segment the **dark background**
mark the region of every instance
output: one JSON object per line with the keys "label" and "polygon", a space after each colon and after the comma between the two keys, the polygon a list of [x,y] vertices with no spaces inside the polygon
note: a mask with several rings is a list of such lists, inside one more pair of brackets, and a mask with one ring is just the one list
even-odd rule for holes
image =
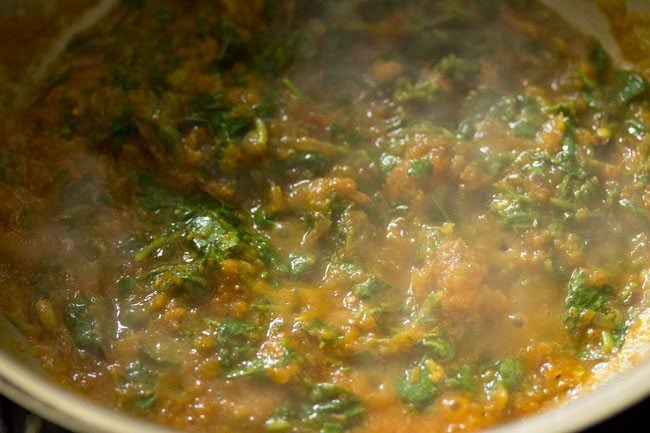
{"label": "dark background", "polygon": [[[29,413],[4,397],[0,397],[0,433],[70,433],[66,430],[55,426]],[[650,421],[650,397],[643,401],[614,417],[590,429],[586,430],[580,433],[643,433],[648,432],[648,421]]]}
{"label": "dark background", "polygon": [[634,433],[649,432],[648,421],[650,421],[650,397],[646,399],[624,412],[588,430],[583,433]]}

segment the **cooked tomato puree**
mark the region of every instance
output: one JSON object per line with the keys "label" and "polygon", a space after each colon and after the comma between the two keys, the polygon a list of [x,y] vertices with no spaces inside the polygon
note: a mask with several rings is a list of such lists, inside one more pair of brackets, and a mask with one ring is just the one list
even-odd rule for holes
{"label": "cooked tomato puree", "polygon": [[585,387],[595,366],[617,355],[650,283],[650,93],[643,72],[618,69],[600,44],[575,32],[555,14],[532,1],[168,1],[124,0],[99,26],[74,38],[43,92],[26,109],[6,115],[0,123],[0,311],[27,339],[33,353],[53,379],[105,405],[157,423],[192,432],[461,432],[501,423],[559,404]]}

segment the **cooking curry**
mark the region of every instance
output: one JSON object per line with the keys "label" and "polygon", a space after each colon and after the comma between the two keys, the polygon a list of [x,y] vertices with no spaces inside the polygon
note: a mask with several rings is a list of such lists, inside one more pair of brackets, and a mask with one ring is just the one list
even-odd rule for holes
{"label": "cooking curry", "polygon": [[617,354],[650,285],[650,95],[647,79],[638,71],[617,69],[599,43],[575,32],[544,6],[528,0],[391,1],[124,1],[101,25],[70,42],[60,68],[30,107],[5,117],[0,124],[0,311],[29,340],[31,351],[55,380],[106,405],[170,427],[197,432],[460,432],[493,425],[554,406],[581,392],[596,367]]}

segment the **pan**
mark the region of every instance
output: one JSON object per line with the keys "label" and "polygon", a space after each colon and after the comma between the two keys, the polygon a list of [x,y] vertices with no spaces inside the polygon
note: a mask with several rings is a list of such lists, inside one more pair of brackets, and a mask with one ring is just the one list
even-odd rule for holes
{"label": "pan", "polygon": [[[614,359],[596,371],[593,380],[578,393],[559,406],[488,430],[492,433],[565,433],[579,431],[612,415],[650,395],[650,305],[646,301],[630,329],[625,345]],[[90,432],[159,433],[172,432],[167,429],[109,409],[53,383],[31,355],[23,338],[4,317],[0,317],[0,392],[19,404],[57,424],[79,433]],[[76,21],[36,44],[39,55],[21,65],[24,74],[11,74],[0,64],[0,91],[4,110],[18,107],[28,102],[68,43],[78,34],[96,23],[118,3],[113,0],[104,0],[76,14]],[[583,0],[545,0],[546,4],[557,11],[567,21],[581,31],[596,38],[619,65],[624,65],[626,61],[606,18],[594,2]],[[10,1],[0,4],[0,13],[9,14],[19,3]],[[646,1],[628,2],[631,9],[650,9]]]}

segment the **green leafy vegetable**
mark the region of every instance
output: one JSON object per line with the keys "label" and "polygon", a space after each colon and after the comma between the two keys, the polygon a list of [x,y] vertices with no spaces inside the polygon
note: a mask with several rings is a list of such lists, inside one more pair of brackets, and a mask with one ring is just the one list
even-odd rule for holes
{"label": "green leafy vegetable", "polygon": [[494,195],[490,203],[490,209],[496,213],[501,219],[504,225],[516,228],[531,228],[540,226],[542,216],[540,205],[537,203],[526,194],[519,193],[511,189],[504,188],[504,190]]}
{"label": "green leafy vegetable", "polygon": [[461,121],[458,125],[456,132],[456,137],[463,140],[468,140],[473,137],[476,132],[476,120],[473,118],[468,118]]}
{"label": "green leafy vegetable", "polygon": [[227,141],[241,139],[248,133],[255,129],[255,117],[249,116],[234,114],[235,105],[226,101],[223,94],[218,92],[200,94],[195,96],[191,104],[192,110],[191,115],[185,118],[186,122],[203,124],[207,125],[216,137]]}
{"label": "green leafy vegetable", "polygon": [[299,367],[304,361],[303,355],[294,348],[289,346],[285,342],[283,349],[284,349],[284,353],[281,359],[257,358],[244,361],[226,374],[225,377],[231,379],[243,377],[252,377],[261,378],[266,377],[270,368],[281,366],[295,365]]}
{"label": "green leafy vegetable", "polygon": [[625,123],[628,133],[635,136],[640,139],[646,135],[647,131],[646,127],[642,124],[632,119],[626,119]]}
{"label": "green leafy vegetable", "polygon": [[[499,170],[505,173],[505,177],[495,185],[497,191],[490,200],[490,209],[498,215],[504,225],[515,228],[560,227],[568,221],[580,221],[588,217],[599,217],[604,215],[602,209],[597,208],[595,199],[604,195],[604,189],[599,180],[599,176],[594,174],[593,167],[598,167],[601,163],[593,158],[581,157],[573,126],[570,121],[561,139],[561,149],[554,155],[541,150],[523,151],[511,162]],[[540,185],[552,192],[548,200],[549,206],[539,198],[538,191]],[[595,208],[589,209],[589,204]]]}
{"label": "green leafy vegetable", "polygon": [[358,297],[362,299],[369,299],[382,291],[389,289],[389,285],[374,275],[362,282],[355,284],[353,287],[353,294]]}
{"label": "green leafy vegetable", "polygon": [[497,380],[506,388],[510,391],[518,389],[520,387],[525,375],[522,361],[516,357],[510,357],[500,361],[497,365]]}
{"label": "green leafy vegetable", "polygon": [[254,211],[253,215],[253,219],[256,226],[263,229],[272,226],[273,217],[266,212],[263,208],[259,208]]}
{"label": "green leafy vegetable", "polygon": [[546,106],[542,108],[543,113],[561,114],[568,118],[571,118],[575,116],[577,109],[576,105],[574,101],[568,101],[552,106]]}
{"label": "green leafy vegetable", "polygon": [[603,80],[608,69],[610,64],[610,59],[608,54],[597,40],[593,40],[589,54],[589,58],[596,68],[597,74],[599,81]]}
{"label": "green leafy vegetable", "polygon": [[579,325],[580,316],[587,310],[603,313],[607,308],[613,296],[613,289],[610,285],[598,286],[587,286],[586,281],[587,276],[585,269],[576,269],[572,274],[568,283],[566,303],[567,309],[567,314],[565,317],[565,321],[570,330],[575,330]]}
{"label": "green leafy vegetable", "polygon": [[184,251],[185,257],[181,262],[174,258],[172,262],[153,267],[148,275],[156,278],[158,286],[176,289],[195,295],[200,295],[205,289],[206,282],[205,277],[210,270],[214,270],[221,260],[228,258],[241,243],[239,231],[234,228],[217,212],[206,209],[191,209],[180,221],[174,222],[167,227],[147,245],[140,249],[135,256],[136,261],[143,261],[151,256],[154,252],[158,251],[173,258],[177,257],[179,251]]}
{"label": "green leafy vegetable", "polygon": [[648,84],[644,77],[635,73],[627,71],[623,71],[619,73],[618,81],[617,96],[619,101],[624,104],[629,103],[648,90]]}
{"label": "green leafy vegetable", "polygon": [[619,204],[626,209],[636,217],[642,220],[646,221],[650,220],[650,217],[645,210],[645,209],[628,199],[619,199]]}
{"label": "green leafy vegetable", "polygon": [[92,313],[88,300],[80,296],[78,296],[65,307],[63,315],[64,323],[70,331],[73,339],[78,348],[84,350],[92,352],[101,352],[103,344],[103,336],[101,332],[99,323]]}
{"label": "green leafy vegetable", "polygon": [[286,159],[280,162],[279,167],[281,171],[296,170],[303,170],[302,175],[308,175],[310,172],[316,175],[324,175],[328,166],[328,160],[321,154],[313,152],[294,152]]}
{"label": "green leafy vegetable", "polygon": [[495,106],[491,110],[500,120],[507,123],[515,136],[523,138],[531,138],[535,136],[539,130],[542,123],[541,110],[538,102],[532,96],[525,94],[519,94],[513,97],[505,97]]}
{"label": "green leafy vegetable", "polygon": [[284,77],[282,81],[285,86],[293,95],[299,99],[306,99],[306,97],[302,91],[297,87],[293,81],[286,77]]}
{"label": "green leafy vegetable", "polygon": [[404,402],[416,409],[421,410],[430,404],[436,395],[438,390],[437,385],[431,380],[431,376],[427,364],[427,360],[425,357],[414,366],[406,370],[399,379],[396,385],[397,393]]}
{"label": "green leafy vegetable", "polygon": [[266,376],[267,370],[269,366],[267,364],[264,360],[256,358],[257,359],[248,360],[244,361],[225,374],[225,378],[232,379],[244,377],[249,377],[262,378]]}
{"label": "green leafy vegetable", "polygon": [[185,233],[184,236],[192,243],[197,252],[209,261],[217,262],[228,256],[230,251],[239,245],[240,239],[236,230],[229,224],[225,222],[222,216],[217,213],[207,211],[186,220],[184,229]]}
{"label": "green leafy vegetable", "polygon": [[347,127],[337,124],[335,124],[330,127],[330,141],[338,143],[342,143],[349,146],[354,147],[360,146],[363,142],[367,140],[367,136],[363,133],[356,129],[352,127]]}
{"label": "green leafy vegetable", "polygon": [[358,423],[365,411],[355,396],[345,388],[329,383],[318,383],[312,386],[307,397],[309,403],[304,405],[301,409],[294,409],[287,406],[280,407],[265,423],[265,430],[272,432],[299,431],[327,433],[337,433],[342,432]]}
{"label": "green leafy vegetable", "polygon": [[135,274],[127,273],[121,278],[131,278],[144,286],[153,284],[159,289],[187,294],[191,299],[200,300],[210,288],[207,282],[211,273],[217,270],[222,261],[235,255],[251,260],[261,256],[263,241],[237,226],[238,220],[232,209],[217,200],[201,196],[180,197],[165,189],[155,185],[148,178],[139,179],[138,187],[141,191],[136,198],[136,202],[142,209],[146,218],[150,219],[155,228],[143,235],[147,242],[134,252],[134,261],[139,264],[140,269]]}
{"label": "green leafy vegetable", "polygon": [[469,81],[478,73],[479,69],[477,64],[466,59],[460,58],[453,54],[449,54],[441,59],[436,66],[436,68],[443,76],[457,87],[463,89],[469,87]]}
{"label": "green leafy vegetable", "polygon": [[450,387],[470,392],[475,392],[476,388],[476,383],[472,371],[471,365],[467,364],[463,364],[460,368],[450,375],[450,377],[445,380],[445,384]]}
{"label": "green leafy vegetable", "polygon": [[580,355],[585,359],[595,360],[603,358],[605,354],[609,353],[618,348],[622,345],[627,327],[624,314],[615,306],[615,290],[610,284],[598,285],[587,284],[587,275],[586,270],[579,268],[574,270],[567,284],[567,291],[565,319],[565,325],[578,347]]}
{"label": "green leafy vegetable", "polygon": [[260,338],[259,329],[249,322],[229,319],[221,322],[210,321],[210,324],[217,328],[217,341],[218,345],[217,352],[217,356],[225,372],[226,371],[231,371],[234,366],[250,359],[256,352],[255,344]]}
{"label": "green leafy vegetable", "polygon": [[567,128],[562,137],[561,144],[561,149],[558,153],[555,158],[558,163],[558,166],[566,173],[573,176],[580,177],[584,176],[584,170],[580,165],[577,158],[577,142],[572,128]]}
{"label": "green leafy vegetable", "polygon": [[151,215],[166,214],[173,211],[182,201],[179,197],[167,189],[162,187],[153,180],[152,177],[146,174],[139,174],[136,178],[134,188],[136,191],[135,204],[146,213]]}
{"label": "green leafy vegetable", "polygon": [[121,387],[118,389],[118,393],[122,395],[122,404],[133,408],[139,412],[144,412],[152,408],[157,399],[155,391],[155,380],[156,376],[152,370],[148,368],[138,361],[129,364],[126,370],[126,375],[125,380]]}
{"label": "green leafy vegetable", "polygon": [[401,162],[401,158],[395,156],[388,153],[382,153],[379,159],[380,168],[382,173],[386,174],[390,172],[393,168]]}
{"label": "green leafy vegetable", "polygon": [[254,129],[253,129],[247,133],[246,138],[252,142],[260,146],[266,146],[268,143],[268,129],[265,122],[260,118],[256,117],[254,121]]}
{"label": "green leafy vegetable", "polygon": [[313,268],[316,263],[316,258],[313,254],[295,253],[291,253],[289,256],[289,260],[290,274],[295,277],[299,276],[306,273]]}
{"label": "green leafy vegetable", "polygon": [[430,163],[427,159],[419,159],[411,162],[407,171],[408,175],[419,181],[423,181],[427,179],[432,175],[433,169]]}
{"label": "green leafy vegetable", "polygon": [[429,354],[434,358],[439,361],[447,361],[453,358],[455,354],[455,349],[453,344],[447,339],[440,337],[432,337],[424,339],[419,343],[426,348]]}
{"label": "green leafy vegetable", "polygon": [[136,284],[135,279],[128,276],[124,276],[119,278],[116,285],[117,285],[118,294],[119,298],[123,299],[127,298],[133,294],[135,290]]}
{"label": "green leafy vegetable", "polygon": [[330,344],[336,341],[340,336],[339,331],[335,328],[328,326],[320,320],[314,320],[309,323],[300,327],[310,335],[316,338],[321,342],[325,344]]}
{"label": "green leafy vegetable", "polygon": [[515,136],[519,137],[530,138],[534,137],[541,126],[540,122],[533,119],[520,119],[511,123],[510,126]]}
{"label": "green leafy vegetable", "polygon": [[435,100],[439,95],[441,91],[440,87],[435,86],[428,80],[424,80],[418,82],[412,83],[408,81],[404,81],[396,91],[394,95],[395,100],[400,102],[417,101],[423,101],[430,102]]}
{"label": "green leafy vegetable", "polygon": [[319,383],[313,386],[308,398],[313,405],[304,409],[302,421],[306,424],[320,427],[322,431],[332,432],[336,429],[342,430],[353,425],[358,422],[365,410],[360,406],[357,398],[349,391],[339,386],[328,383]]}
{"label": "green leafy vegetable", "polygon": [[182,362],[182,355],[172,342],[165,342],[163,343],[159,343],[155,345],[143,345],[139,351],[141,357],[149,363],[162,368],[171,368],[180,365]]}

